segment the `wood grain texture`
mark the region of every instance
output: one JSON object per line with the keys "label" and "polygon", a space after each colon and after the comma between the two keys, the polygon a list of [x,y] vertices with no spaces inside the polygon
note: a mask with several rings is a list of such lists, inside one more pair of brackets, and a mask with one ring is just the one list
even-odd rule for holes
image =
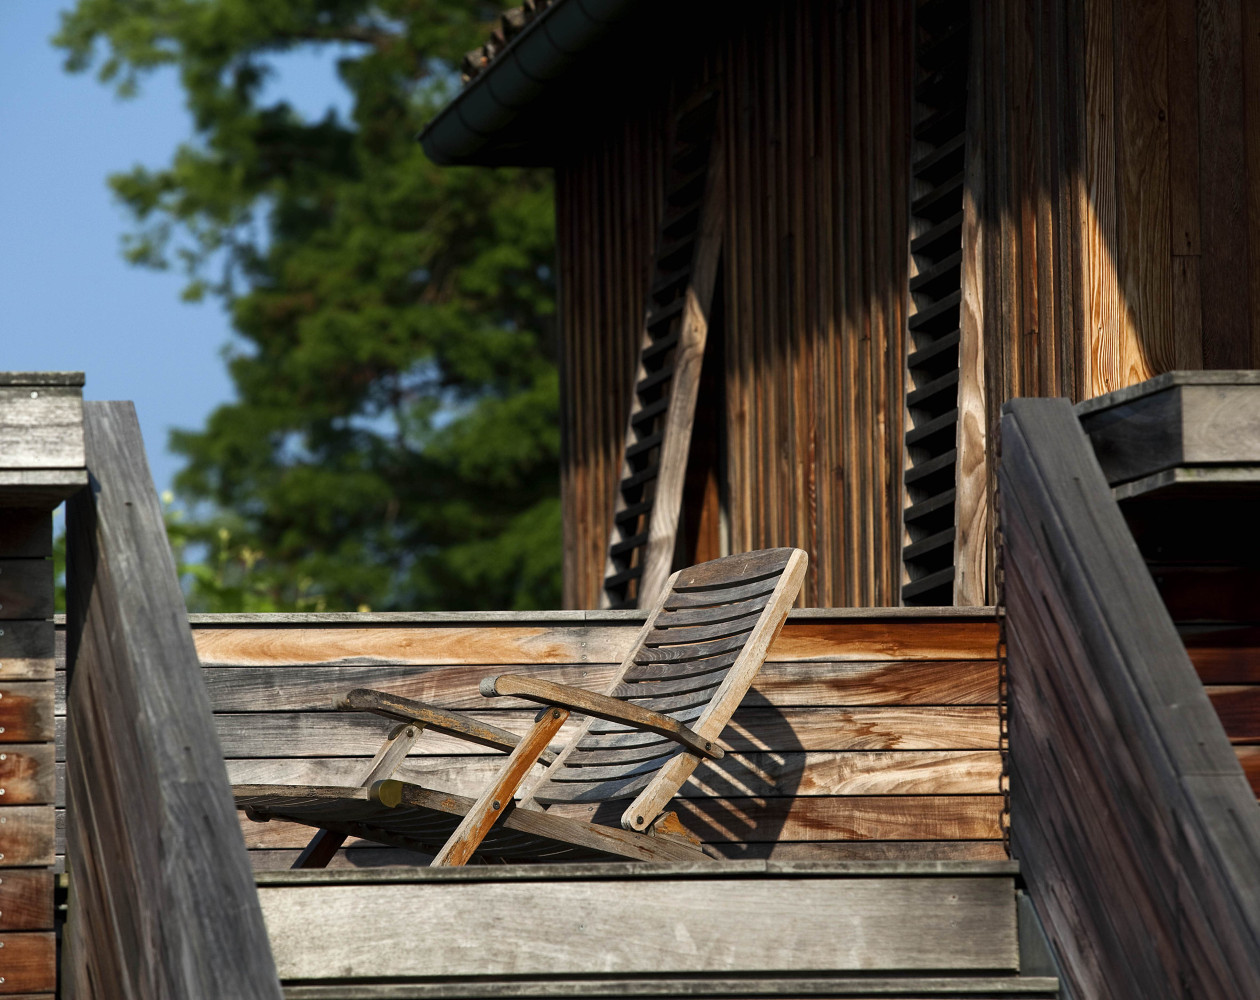
{"label": "wood grain texture", "polygon": [[18,470],[81,469],[84,465],[82,387],[60,386],[0,386],[0,464],[0,468]]}
{"label": "wood grain texture", "polygon": [[52,621],[13,621],[0,623],[0,680],[23,680],[52,679],[55,670],[54,626]]}
{"label": "wood grain texture", "polygon": [[54,745],[50,742],[33,744],[10,744],[0,747],[0,803],[7,806],[18,805],[47,804],[55,801],[56,778],[54,766]]}
{"label": "wood grain texture", "polygon": [[17,682],[0,682],[0,745],[7,743],[23,743],[51,741],[54,737],[54,685],[49,681],[21,681]]}
{"label": "wood grain texture", "polygon": [[227,996],[279,998],[280,992],[231,798],[162,519],[132,404],[92,403],[85,408],[85,435],[94,489],[74,499],[68,511],[68,807],[67,854],[76,895],[66,934],[72,959],[63,973],[73,995],[118,998]]}
{"label": "wood grain texture", "polygon": [[37,993],[54,990],[57,986],[56,949],[56,937],[51,931],[43,932],[10,932],[0,933],[0,945],[2,949],[0,963],[4,982],[0,986],[0,994]]}
{"label": "wood grain texture", "polygon": [[[1013,923],[1000,917],[1014,902],[1010,883],[1001,879],[798,880],[671,883],[668,879],[619,882],[613,906],[605,902],[606,888],[579,882],[553,882],[542,899],[535,885],[514,882],[411,886],[261,887],[259,891],[281,976],[296,979],[327,977],[361,978],[380,974],[376,957],[383,948],[395,957],[390,970],[397,976],[538,975],[577,973],[806,971],[815,970],[1013,969],[1017,962]],[[807,931],[787,937],[777,932],[785,920]],[[385,923],[365,916],[385,912],[397,918]],[[979,924],[993,928],[990,935],[970,933]],[[564,940],[563,950],[545,946]]]}
{"label": "wood grain texture", "polygon": [[[1260,808],[1145,568],[1085,438],[1065,402],[1028,400],[1009,404],[1003,427],[1002,500],[1011,685],[1012,837],[1034,900],[1073,994],[1157,995],[1179,982],[1188,996],[1246,996],[1260,989],[1256,944],[1260,931],[1256,886],[1260,845]],[[1113,905],[1117,893],[1130,902],[1124,909]]]}
{"label": "wood grain texture", "polygon": [[[367,628],[344,627],[251,629],[222,628],[194,630],[194,641],[203,665],[269,665],[313,663],[369,664],[380,660],[421,665],[474,664],[490,667],[501,665],[619,663],[634,642],[634,629],[612,626],[567,628],[498,626],[489,631],[466,627],[432,628],[393,628],[387,626]],[[791,618],[767,652],[767,662],[991,659],[997,638],[996,622],[984,619],[884,620]]]}
{"label": "wood grain texture", "polygon": [[55,811],[53,805],[0,806],[0,868],[51,866],[55,859]]}
{"label": "wood grain texture", "polygon": [[0,931],[52,930],[54,925],[53,914],[54,873],[37,870],[8,870],[0,873]]}

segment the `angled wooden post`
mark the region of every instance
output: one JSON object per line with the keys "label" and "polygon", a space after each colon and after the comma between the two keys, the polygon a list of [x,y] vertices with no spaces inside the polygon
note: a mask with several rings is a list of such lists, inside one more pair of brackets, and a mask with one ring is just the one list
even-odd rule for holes
{"label": "angled wooden post", "polygon": [[68,505],[67,858],[73,893],[63,964],[63,996],[112,1000],[169,1000],[173,998],[280,998],[281,992],[200,669],[134,410],[130,403],[85,404],[85,443],[90,482]]}

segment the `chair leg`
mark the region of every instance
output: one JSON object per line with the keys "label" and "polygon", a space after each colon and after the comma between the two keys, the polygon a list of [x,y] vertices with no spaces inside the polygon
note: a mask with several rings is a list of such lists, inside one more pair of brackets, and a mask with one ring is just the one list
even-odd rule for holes
{"label": "chair leg", "polygon": [[290,868],[295,869],[320,869],[325,868],[346,839],[347,835],[320,828]]}
{"label": "chair leg", "polygon": [[481,795],[470,809],[431,864],[435,867],[446,866],[462,866],[473,855],[492,826],[507,810],[518,787],[570,714],[568,710],[556,707],[548,707],[541,712],[533,727],[512,752],[499,775]]}
{"label": "chair leg", "polygon": [[[371,763],[368,773],[360,787],[369,787],[378,780],[390,777],[406,756],[424,729],[424,724],[413,723],[396,726],[389,734]],[[325,868],[347,838],[346,835],[320,828],[292,865],[291,869]]]}

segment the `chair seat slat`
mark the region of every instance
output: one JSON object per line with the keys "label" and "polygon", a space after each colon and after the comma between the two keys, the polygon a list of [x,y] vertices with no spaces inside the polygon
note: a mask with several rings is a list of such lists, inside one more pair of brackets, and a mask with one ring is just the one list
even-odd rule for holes
{"label": "chair seat slat", "polygon": [[743,636],[750,632],[760,617],[760,611],[753,612],[727,621],[709,624],[671,628],[654,628],[643,641],[646,648],[666,648],[676,646],[687,645],[734,636]]}
{"label": "chair seat slat", "polygon": [[727,604],[734,601],[763,596],[768,598],[777,584],[777,578],[771,577],[740,585],[706,591],[686,592],[672,591],[666,596],[663,606],[664,611],[710,607]]}
{"label": "chair seat slat", "polygon": [[671,628],[718,623],[732,620],[748,614],[761,612],[768,600],[769,592],[750,599],[728,602],[712,606],[671,611],[662,611],[655,620],[655,627],[660,628]]}

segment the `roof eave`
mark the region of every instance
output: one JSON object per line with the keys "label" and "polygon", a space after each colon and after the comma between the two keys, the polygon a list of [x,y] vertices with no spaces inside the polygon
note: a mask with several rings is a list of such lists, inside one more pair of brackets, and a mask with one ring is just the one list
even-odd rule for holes
{"label": "roof eave", "polygon": [[[592,46],[604,39],[640,0],[557,0],[510,41],[498,55],[421,131],[419,138],[428,157],[441,165],[513,162],[513,152],[496,144],[497,140],[527,109],[555,90],[559,82]],[[519,162],[540,163],[537,151],[520,157]]]}

